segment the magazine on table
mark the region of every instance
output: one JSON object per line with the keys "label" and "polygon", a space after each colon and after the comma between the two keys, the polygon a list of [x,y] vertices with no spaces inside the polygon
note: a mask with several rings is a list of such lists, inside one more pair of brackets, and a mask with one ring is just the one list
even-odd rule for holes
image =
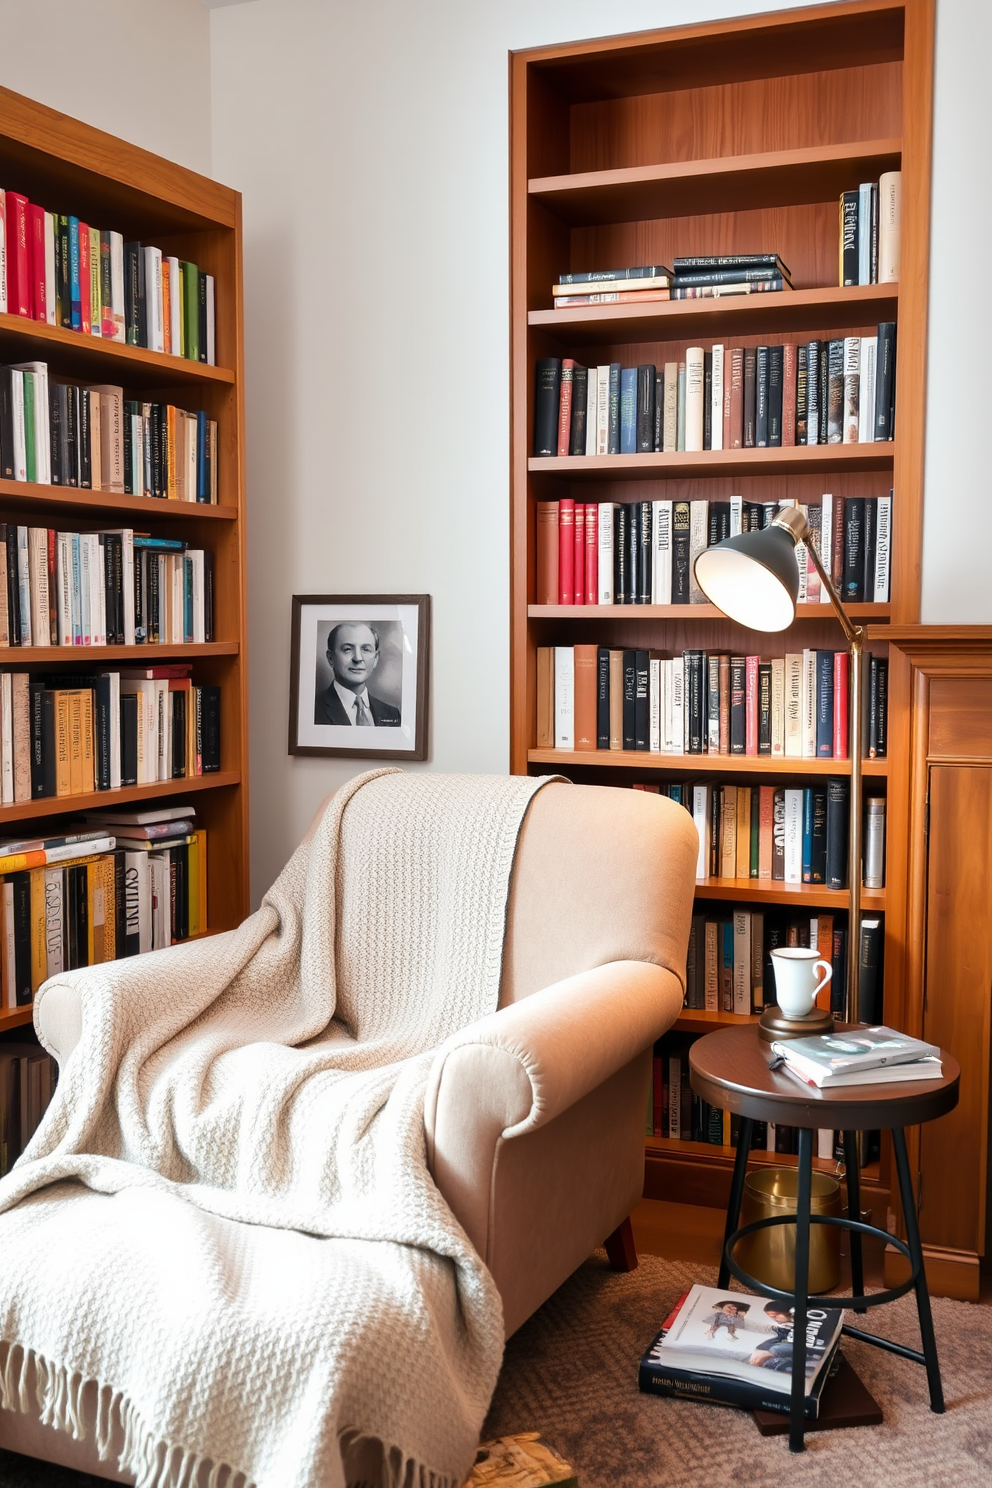
{"label": "magazine on table", "polygon": [[[941,1073],[940,1050],[938,1046],[882,1026],[874,1026],[775,1042],[771,1045],[772,1051],[783,1059],[787,1068],[817,1087],[828,1088],[835,1085],[861,1083],[885,1083],[892,1080],[939,1078]],[[901,1068],[906,1065],[914,1066],[911,1074]]]}

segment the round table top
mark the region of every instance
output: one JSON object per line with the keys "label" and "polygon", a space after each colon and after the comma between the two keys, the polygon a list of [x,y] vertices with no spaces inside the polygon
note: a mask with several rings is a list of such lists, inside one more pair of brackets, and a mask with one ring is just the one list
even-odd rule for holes
{"label": "round table top", "polygon": [[958,1102],[960,1067],[953,1055],[941,1050],[943,1076],[939,1079],[844,1086],[823,1090],[804,1085],[782,1067],[773,1071],[768,1067],[774,1055],[769,1044],[760,1039],[757,1024],[723,1028],[696,1039],[689,1051],[689,1071],[691,1088],[710,1104],[749,1119],[778,1122],[789,1126],[857,1131],[910,1126],[939,1117],[954,1108]]}

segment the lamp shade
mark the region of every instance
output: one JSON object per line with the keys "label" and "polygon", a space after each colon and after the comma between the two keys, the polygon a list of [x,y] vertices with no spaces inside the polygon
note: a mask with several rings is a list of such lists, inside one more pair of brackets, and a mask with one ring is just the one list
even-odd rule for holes
{"label": "lamp shade", "polygon": [[799,570],[795,551],[796,539],[787,528],[776,524],[761,530],[736,535],[704,550],[697,556],[694,566],[695,580],[709,601],[731,619],[750,629],[771,632],[786,629],[794,619],[799,587]]}

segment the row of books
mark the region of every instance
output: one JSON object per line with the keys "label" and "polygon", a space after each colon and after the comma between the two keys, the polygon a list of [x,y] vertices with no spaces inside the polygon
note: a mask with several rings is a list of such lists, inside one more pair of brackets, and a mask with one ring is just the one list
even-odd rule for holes
{"label": "row of books", "polygon": [[676,257],[671,270],[660,264],[605,270],[562,273],[552,291],[555,307],[564,309],[603,303],[653,303],[675,300],[722,297],[763,292],[775,292],[792,288],[790,271],[777,253]]}
{"label": "row of books", "polygon": [[220,687],[191,684],[189,665],[176,664],[84,674],[34,674],[0,671],[0,803],[5,805],[199,776],[221,770]]}
{"label": "row of books", "polygon": [[839,286],[847,286],[897,282],[899,278],[901,238],[901,170],[882,173],[877,183],[861,183],[858,188],[841,193],[839,200]]}
{"label": "row of books", "polygon": [[50,379],[46,362],[33,362],[0,367],[0,478],[21,481],[207,504],[218,502],[218,424],[203,411],[193,412],[170,405],[126,399],[122,388],[114,385],[84,386]]}
{"label": "row of books", "polygon": [[[537,502],[535,603],[553,605],[620,604],[688,604],[708,602],[694,578],[694,563],[700,552],[730,536],[770,525],[780,507],[798,505],[809,525],[817,554],[844,601],[886,603],[890,592],[892,528],[892,492],[887,496],[841,497],[825,494],[818,503],[748,502],[734,495],[729,500],[578,502],[571,498]],[[800,603],[831,602],[803,543],[797,547]]]}
{"label": "row of books", "polygon": [[88,816],[80,829],[67,835],[0,842],[0,909],[2,913],[2,997],[5,1008],[29,1005],[43,982],[60,973],[164,947],[200,933],[207,925],[206,830],[196,828],[195,808],[184,803],[150,813],[161,819],[149,825],[108,813],[97,822]]}
{"label": "row of books", "polygon": [[605,455],[878,442],[894,439],[896,325],[880,323],[875,335],[751,347],[687,347],[684,361],[626,367],[614,362],[588,369],[571,358],[546,357],[536,361],[534,456]]}
{"label": "row of books", "polygon": [[62,647],[210,642],[214,637],[214,563],[211,551],[188,548],[184,540],[147,537],[128,528],[81,533],[0,523],[0,646]]}
{"label": "row of books", "polygon": [[6,1176],[29,1142],[49,1105],[57,1083],[58,1073],[56,1061],[36,1044],[19,1041],[0,1043],[0,1176]]}
{"label": "row of books", "polygon": [[[849,653],[809,649],[769,660],[693,649],[671,657],[654,650],[584,645],[537,647],[536,666],[536,747],[579,751],[626,750],[683,755],[726,755],[791,759],[845,759],[849,757]],[[863,748],[870,758],[887,756],[888,659],[871,653],[865,659],[864,713],[861,722]]]}
{"label": "row of books", "polygon": [[[740,1117],[706,1102],[690,1087],[688,1050],[692,1040],[680,1034],[668,1034],[654,1045],[646,1118],[646,1136],[669,1140],[698,1142],[734,1150],[739,1143]],[[779,1123],[756,1121],[752,1125],[750,1150],[790,1154],[795,1152],[795,1129]],[[835,1132],[824,1129],[818,1136],[818,1155],[830,1157],[836,1144]]]}
{"label": "row of books", "polygon": [[200,270],[197,265],[163,253],[159,248],[124,239],[119,232],[98,229],[71,215],[49,212],[17,191],[0,189],[0,311],[78,332],[214,365],[215,361],[215,284],[213,276]]}

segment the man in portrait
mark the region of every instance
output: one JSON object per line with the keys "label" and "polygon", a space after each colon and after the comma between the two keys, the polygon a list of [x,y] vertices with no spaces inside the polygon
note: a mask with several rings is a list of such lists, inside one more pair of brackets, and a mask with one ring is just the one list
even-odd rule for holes
{"label": "man in portrait", "polygon": [[401,722],[400,710],[372,694],[368,686],[380,661],[380,642],[378,628],[365,622],[342,622],[331,628],[327,640],[327,660],[333,671],[333,679],[330,685],[315,697],[314,724],[329,724],[362,727],[399,727]]}

